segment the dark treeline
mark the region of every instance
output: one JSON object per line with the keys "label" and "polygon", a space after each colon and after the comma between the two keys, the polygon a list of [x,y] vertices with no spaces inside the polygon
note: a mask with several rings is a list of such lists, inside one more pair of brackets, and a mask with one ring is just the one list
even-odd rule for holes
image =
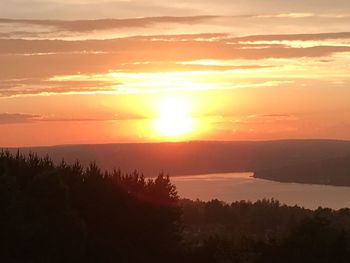
{"label": "dark treeline", "polygon": [[170,183],[169,178],[163,175],[158,176],[155,180],[146,180],[138,173],[122,175],[120,171],[109,173],[102,172],[94,163],[85,169],[78,163],[69,166],[63,162],[56,167],[49,158],[39,158],[31,153],[28,158],[19,154],[13,156],[3,151],[0,155],[0,250],[0,262],[142,262],[145,258],[157,262],[169,256],[169,263],[175,258],[180,242],[180,210],[176,204],[178,199],[175,189]]}
{"label": "dark treeline", "polygon": [[216,200],[208,202],[180,200],[174,187],[167,176],[161,174],[153,180],[147,180],[139,173],[124,174],[119,171],[104,172],[94,163],[84,169],[78,162],[70,166],[63,162],[57,166],[48,158],[39,158],[33,153],[27,157],[0,152],[0,262],[10,263],[25,262],[107,262],[245,262],[350,262],[350,209],[336,211],[329,209],[320,209],[313,211],[297,207],[288,207],[274,200],[265,200],[252,203],[244,201],[226,204]]}
{"label": "dark treeline", "polygon": [[185,224],[183,235],[185,246],[188,250],[186,254],[192,256],[194,262],[262,262],[266,263],[295,262],[350,262],[350,209],[333,210],[320,208],[314,211],[301,208],[297,206],[292,207],[283,205],[274,200],[264,200],[253,203],[242,201],[228,204],[215,200],[209,202],[182,200],[183,217]]}

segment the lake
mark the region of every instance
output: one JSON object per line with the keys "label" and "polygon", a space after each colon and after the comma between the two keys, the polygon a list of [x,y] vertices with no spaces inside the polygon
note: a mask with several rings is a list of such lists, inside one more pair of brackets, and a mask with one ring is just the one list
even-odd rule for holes
{"label": "lake", "polygon": [[214,174],[200,175],[172,177],[171,180],[177,187],[178,193],[183,198],[198,199],[205,201],[213,199],[218,199],[227,202],[232,202],[240,200],[247,200],[254,201],[265,198],[273,198],[285,204],[302,206],[306,208],[314,209],[320,206],[336,209],[350,207],[350,187],[342,187],[319,185],[302,184],[294,183],[281,183],[252,177],[253,173],[227,173],[223,174]]}

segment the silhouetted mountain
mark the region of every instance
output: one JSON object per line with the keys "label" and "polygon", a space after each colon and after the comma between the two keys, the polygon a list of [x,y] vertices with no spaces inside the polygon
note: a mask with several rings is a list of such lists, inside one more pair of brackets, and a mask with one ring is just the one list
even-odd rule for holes
{"label": "silhouetted mountain", "polygon": [[[49,154],[57,164],[64,158],[66,162],[73,163],[78,159],[83,165],[87,165],[93,160],[104,169],[120,168],[124,171],[130,172],[136,168],[147,176],[163,171],[172,175],[184,175],[213,173],[258,171],[267,170],[305,163],[343,157],[350,154],[350,141],[314,140],[284,140],[280,141],[261,141],[215,142],[192,142],[170,143],[124,144],[84,145],[68,145],[47,147],[21,148],[19,152],[26,153],[32,151],[38,153],[40,157]],[[17,149],[9,149],[15,153]]]}
{"label": "silhouetted mountain", "polygon": [[262,178],[276,181],[285,182],[309,183],[314,184],[323,184],[341,186],[350,186],[350,156],[339,158],[334,158],[325,160],[310,162],[272,169],[260,171],[255,172],[254,176],[258,178]]}

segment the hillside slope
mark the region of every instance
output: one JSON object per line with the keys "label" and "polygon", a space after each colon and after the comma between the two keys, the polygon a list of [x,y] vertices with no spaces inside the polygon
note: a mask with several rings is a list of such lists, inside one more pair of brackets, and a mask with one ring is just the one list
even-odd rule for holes
{"label": "hillside slope", "polygon": [[302,183],[321,184],[341,186],[350,186],[350,156],[346,157],[336,158],[325,160],[310,162],[299,164],[278,168],[259,171],[256,171],[254,176],[257,178],[261,178],[271,180],[283,182],[293,182]]}
{"label": "hillside slope", "polygon": [[[23,148],[19,149],[21,153],[35,152],[42,156],[49,154],[57,164],[64,158],[66,162],[72,163],[78,160],[85,166],[94,159],[104,169],[120,168],[124,171],[132,171],[136,168],[147,176],[152,176],[161,171],[168,173],[172,176],[181,175],[234,172],[253,172],[274,169],[335,158],[339,158],[350,155],[350,141],[314,140],[286,140],[284,141],[268,141],[210,142],[153,143],[141,144],[116,144],[94,145],[68,145],[45,147]],[[9,151],[16,152],[18,148],[14,148]]]}

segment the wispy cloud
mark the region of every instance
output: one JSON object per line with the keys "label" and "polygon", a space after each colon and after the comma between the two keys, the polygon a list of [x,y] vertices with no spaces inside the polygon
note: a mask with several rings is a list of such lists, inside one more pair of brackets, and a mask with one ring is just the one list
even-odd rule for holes
{"label": "wispy cloud", "polygon": [[41,117],[40,115],[32,114],[14,113],[0,113],[0,124],[6,124],[21,123],[25,123],[30,122],[37,119]]}
{"label": "wispy cloud", "polygon": [[[253,87],[258,84],[240,80],[240,84],[235,83],[234,78],[258,79],[262,83],[280,83],[281,79],[292,82],[294,78],[306,78],[312,69],[314,73],[339,77],[346,75],[346,54],[350,54],[350,32],[339,33],[253,36],[241,37],[232,37],[228,34],[196,34],[141,36],[106,40],[85,40],[77,41],[0,39],[0,81],[0,93],[2,97],[65,94],[112,94],[140,92],[159,92],[176,88],[180,90],[201,90],[219,88]],[[337,61],[337,69],[331,70],[316,61]],[[160,78],[151,73],[175,74],[176,78]],[[307,62],[299,63],[300,59],[313,61],[313,65],[308,66]],[[282,79],[286,73],[292,79]],[[278,64],[277,60],[284,60],[283,64]],[[202,63],[209,60],[213,63]],[[220,63],[227,60],[231,63]],[[319,67],[316,73],[315,66]],[[200,73],[200,77],[195,76]]]}
{"label": "wispy cloud", "polygon": [[214,120],[214,124],[220,127],[225,127],[226,129],[230,128],[230,130],[236,132],[249,131],[249,130],[253,131],[256,129],[261,131],[261,126],[264,127],[264,131],[276,129],[279,130],[282,128],[284,129],[289,126],[292,127],[300,121],[300,117],[295,115],[289,114],[283,114],[278,113],[274,114],[256,114],[244,116],[229,116],[231,115],[224,116],[220,116]]}
{"label": "wispy cloud", "polygon": [[253,17],[268,18],[299,18],[312,17],[316,15],[313,13],[277,13],[275,14],[266,14],[256,15]]}
{"label": "wispy cloud", "polygon": [[75,117],[66,117],[51,115],[44,115],[25,113],[0,113],[0,125],[5,124],[33,123],[44,122],[95,122],[118,121],[135,120],[139,120],[147,118],[147,117],[140,114],[133,113],[127,112],[121,112],[117,113],[103,114],[102,115],[95,117],[84,116],[84,117],[79,116]]}
{"label": "wispy cloud", "polygon": [[147,27],[156,24],[172,23],[181,24],[195,24],[218,17],[216,16],[188,16],[180,17],[165,16],[161,17],[150,17],[140,18],[118,19],[110,19],[88,20],[75,20],[71,21],[67,20],[41,20],[19,19],[0,19],[0,24],[4,24],[11,25],[11,24],[18,25],[22,27],[34,25],[42,26],[47,27],[51,27],[51,30],[54,31],[60,30],[61,31],[82,32],[100,30],[116,29],[120,28]]}
{"label": "wispy cloud", "polygon": [[297,41],[298,40],[302,41],[319,40],[340,39],[349,39],[350,37],[350,32],[333,32],[335,33],[329,32],[331,33],[325,33],[303,34],[289,34],[267,35],[257,35],[249,36],[234,38],[231,40],[236,41],[277,41],[288,40],[292,41],[293,40]]}

